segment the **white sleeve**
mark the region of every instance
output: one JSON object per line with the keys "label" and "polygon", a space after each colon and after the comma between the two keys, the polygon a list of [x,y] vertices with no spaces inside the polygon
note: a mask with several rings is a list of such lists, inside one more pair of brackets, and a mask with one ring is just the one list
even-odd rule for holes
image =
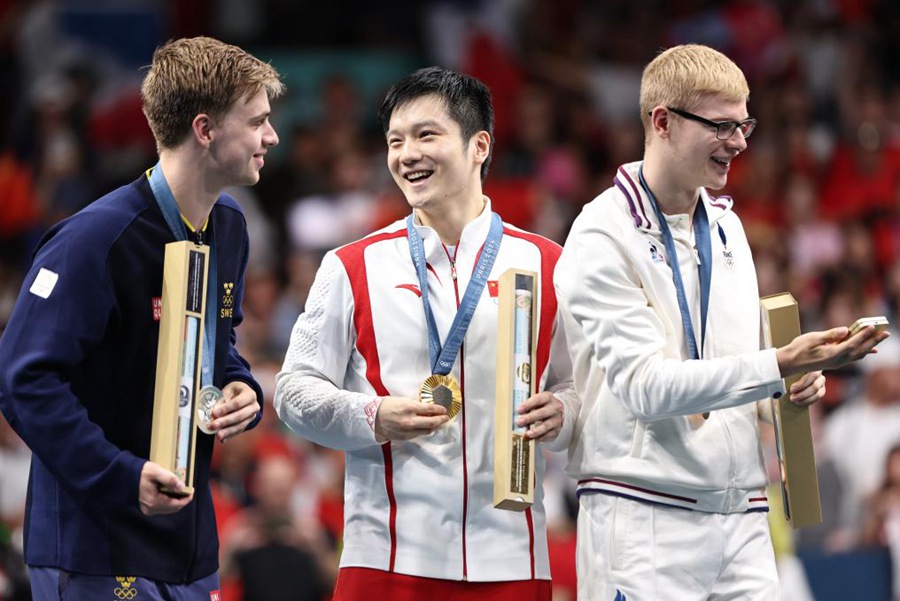
{"label": "white sleeve", "polygon": [[605,232],[592,227],[570,236],[556,272],[559,301],[578,326],[580,335],[592,351],[589,356],[604,370],[606,382],[610,389],[640,420],[651,421],[676,416],[684,416],[737,406],[782,393],[783,389],[774,348],[730,357],[696,360],[667,359],[663,356],[666,343],[665,328],[645,294],[642,281],[632,267],[626,250]]}
{"label": "white sleeve", "polygon": [[377,396],[342,389],[357,335],[353,324],[354,302],[349,280],[343,265],[332,251],[323,260],[309,294],[305,310],[299,317],[293,329],[290,343],[282,369],[278,374],[274,404],[277,414],[290,428],[305,438],[321,445],[337,449],[352,450],[378,444],[374,435],[374,418],[381,400]]}
{"label": "white sleeve", "polygon": [[564,407],[562,427],[557,437],[552,442],[544,443],[544,447],[551,451],[561,451],[567,449],[571,441],[575,421],[580,410],[580,403],[575,390],[573,381],[571,360],[569,354],[561,313],[557,310],[557,316],[555,320],[545,390],[553,393],[562,403]]}

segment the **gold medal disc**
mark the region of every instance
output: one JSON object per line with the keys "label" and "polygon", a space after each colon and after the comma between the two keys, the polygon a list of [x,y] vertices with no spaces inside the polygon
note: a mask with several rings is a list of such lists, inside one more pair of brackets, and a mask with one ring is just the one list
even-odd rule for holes
{"label": "gold medal disc", "polygon": [[462,399],[460,387],[458,383],[452,376],[446,375],[432,375],[424,381],[420,388],[419,397],[420,401],[426,403],[434,403],[442,406],[446,408],[450,419],[452,419],[460,412]]}

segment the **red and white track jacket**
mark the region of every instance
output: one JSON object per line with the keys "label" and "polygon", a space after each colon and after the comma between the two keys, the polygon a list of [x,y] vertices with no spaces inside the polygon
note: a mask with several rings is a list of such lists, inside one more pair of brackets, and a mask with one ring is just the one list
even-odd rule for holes
{"label": "red and white track jacket", "polygon": [[[541,482],[545,467],[541,453],[537,453],[535,501],[531,509],[520,513],[492,507],[497,319],[497,279],[511,266],[539,272],[541,290],[537,360],[538,389],[552,391],[565,405],[564,427],[550,450],[566,449],[577,410],[563,328],[559,325],[552,276],[561,248],[555,243],[505,224],[498,255],[451,373],[462,384],[463,408],[456,418],[431,435],[379,445],[374,438],[373,422],[381,396],[417,397],[420,384],[431,374],[427,332],[417,276],[408,247],[405,219],[327,254],[320,266],[304,312],[295,325],[283,369],[278,376],[275,408],[282,420],[302,436],[318,444],[346,450],[344,547],[340,567],[356,566],[446,580],[496,581],[550,578]],[[466,226],[455,250],[455,281],[450,254],[432,228],[416,225],[424,243],[428,270],[429,298],[443,343],[467,286],[490,225],[490,201],[481,215]]]}

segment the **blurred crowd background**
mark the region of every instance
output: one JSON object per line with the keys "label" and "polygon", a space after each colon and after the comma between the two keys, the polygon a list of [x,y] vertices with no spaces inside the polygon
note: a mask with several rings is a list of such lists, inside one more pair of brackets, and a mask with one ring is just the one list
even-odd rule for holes
{"label": "blurred crowd background", "polygon": [[[396,80],[416,68],[437,63],[478,76],[492,88],[497,113],[496,150],[485,190],[506,220],[562,243],[579,208],[610,185],[617,165],[641,158],[643,137],[637,104],[642,67],[661,49],[677,43],[702,42],[724,51],[742,67],[751,85],[750,113],[760,121],[747,150],[734,164],[727,186],[753,246],[762,294],[790,291],[800,303],[804,331],[849,324],[862,315],[885,315],[896,325],[900,312],[900,4],[892,0],[345,0],[324,3],[299,0],[0,0],[0,329],[6,322],[30,259],[30,252],[43,230],[116,186],[130,182],[155,162],[154,142],[140,110],[139,85],[155,46],[175,36],[209,35],[244,47],[282,72],[289,92],[272,106],[281,144],[270,153],[259,186],[233,190],[249,218],[252,249],[238,343],[267,392],[265,418],[258,428],[217,447],[214,470],[220,534],[224,600],[328,600],[341,547],[343,456],[295,437],[281,426],[271,406],[274,379],[323,252],[404,216],[409,210],[386,169],[386,146],[375,115],[383,92]],[[817,527],[792,532],[777,507],[781,492],[773,485],[770,518],[787,600],[890,599],[893,547],[900,557],[900,346],[892,337],[861,364],[829,375],[827,399],[812,408],[824,519]],[[0,601],[31,599],[21,559],[21,532],[29,453],[0,417]],[[547,497],[556,599],[574,600],[574,520],[577,509],[561,455],[550,455]],[[771,430],[764,427],[768,460],[778,481]]]}

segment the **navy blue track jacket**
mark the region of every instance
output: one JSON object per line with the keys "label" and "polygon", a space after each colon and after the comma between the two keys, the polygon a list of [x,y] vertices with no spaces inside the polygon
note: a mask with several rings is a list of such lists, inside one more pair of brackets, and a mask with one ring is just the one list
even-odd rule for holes
{"label": "navy blue track jacket", "polygon": [[[214,437],[198,432],[195,466],[195,498],[184,510],[172,515],[148,517],[141,513],[138,501],[139,475],[149,455],[165,243],[174,241],[145,176],[114,191],[49,230],[41,240],[6,329],[0,340],[0,407],[8,422],[34,452],[26,507],[25,544],[27,564],[88,574],[144,577],[171,583],[189,582],[217,571],[218,540],[208,480]],[[206,233],[214,240],[218,269],[214,384],[220,387],[236,379],[247,383],[256,391],[261,407],[264,398],[245,361],[235,349],[235,327],[242,321],[241,304],[249,243],[244,216],[235,200],[223,194],[213,208]]]}

